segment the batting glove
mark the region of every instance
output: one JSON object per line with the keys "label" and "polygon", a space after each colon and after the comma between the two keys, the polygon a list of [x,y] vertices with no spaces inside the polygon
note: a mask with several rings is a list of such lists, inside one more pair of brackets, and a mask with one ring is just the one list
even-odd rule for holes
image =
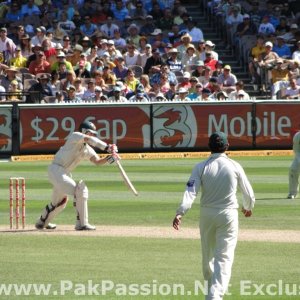
{"label": "batting glove", "polygon": [[106,148],[104,149],[109,153],[117,153],[118,151],[118,147],[114,144],[108,144]]}
{"label": "batting glove", "polygon": [[109,155],[105,158],[107,162],[107,163],[111,164],[115,162],[120,160],[121,159],[119,155],[116,153],[112,153],[114,154]]}

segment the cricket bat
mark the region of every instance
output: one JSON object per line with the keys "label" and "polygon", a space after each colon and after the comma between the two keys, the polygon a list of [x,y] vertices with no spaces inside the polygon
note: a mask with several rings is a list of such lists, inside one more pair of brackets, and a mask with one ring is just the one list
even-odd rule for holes
{"label": "cricket bat", "polygon": [[120,162],[121,161],[116,161],[116,163],[124,180],[125,183],[129,189],[133,192],[135,196],[138,196],[138,193],[128,177]]}

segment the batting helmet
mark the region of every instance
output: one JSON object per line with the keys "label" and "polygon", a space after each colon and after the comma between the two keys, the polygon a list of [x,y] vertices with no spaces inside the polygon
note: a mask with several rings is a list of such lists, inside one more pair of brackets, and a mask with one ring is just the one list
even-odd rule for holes
{"label": "batting helmet", "polygon": [[85,121],[81,123],[79,127],[79,131],[85,134],[85,133],[89,132],[94,134],[97,135],[96,127],[93,122],[87,121]]}

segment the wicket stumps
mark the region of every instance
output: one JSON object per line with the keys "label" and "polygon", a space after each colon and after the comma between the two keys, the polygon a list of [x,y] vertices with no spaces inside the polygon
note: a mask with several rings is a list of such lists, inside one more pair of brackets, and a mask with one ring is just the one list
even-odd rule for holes
{"label": "wicket stumps", "polygon": [[[26,212],[26,194],[25,196],[26,187],[25,178],[23,177],[11,177],[9,180],[9,197],[10,219],[10,229],[13,229],[14,210],[15,212],[15,229],[19,229],[20,209],[20,182],[21,184],[21,208],[22,226],[23,230],[25,228]],[[14,192],[15,189],[15,194]],[[15,206],[14,204],[15,201]]]}

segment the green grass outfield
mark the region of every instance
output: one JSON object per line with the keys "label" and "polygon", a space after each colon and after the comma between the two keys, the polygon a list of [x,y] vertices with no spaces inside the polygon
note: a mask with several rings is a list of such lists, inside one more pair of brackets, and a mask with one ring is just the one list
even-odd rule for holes
{"label": "green grass outfield", "polygon": [[[200,248],[200,240],[184,239],[88,236],[88,231],[81,236],[35,235],[1,232],[0,237],[0,299],[161,299],[204,299],[204,296],[194,296],[194,280],[202,282]],[[89,208],[90,222],[97,225],[156,226],[170,226],[192,168],[199,159],[157,159],[155,160],[123,160],[122,164],[139,193],[138,198],[129,192],[124,184],[116,166],[97,167],[87,163],[81,164],[72,175],[75,180],[84,179],[89,189],[90,197]],[[299,299],[300,291],[299,271],[300,267],[299,252],[300,243],[276,243],[239,241],[233,270],[231,294],[224,299]],[[253,186],[257,200],[253,218],[240,218],[240,229],[300,230],[300,200],[287,200],[288,182],[288,170],[292,156],[270,156],[268,157],[235,157],[243,166]],[[49,161],[35,161],[31,162],[0,162],[0,223],[2,227],[8,225],[8,180],[10,176],[25,176],[27,184],[27,223],[32,225],[51,196],[51,187],[47,179],[47,168]],[[7,289],[9,284],[37,284],[52,284],[49,296],[34,296],[34,291],[28,296],[4,295],[3,283]],[[184,227],[198,227],[199,199],[182,222]],[[75,215],[71,200],[64,212],[56,218],[57,224],[74,224]],[[161,292],[167,293],[172,284],[182,284],[191,295],[166,296],[154,294]],[[128,296],[130,284],[145,284],[145,295],[151,287],[151,296]],[[115,284],[112,291],[102,295],[97,284],[111,284]],[[242,291],[249,292],[250,296],[240,295]],[[101,295],[96,295],[93,286]],[[289,292],[297,295],[287,296]],[[65,286],[65,295],[61,294]]]}

